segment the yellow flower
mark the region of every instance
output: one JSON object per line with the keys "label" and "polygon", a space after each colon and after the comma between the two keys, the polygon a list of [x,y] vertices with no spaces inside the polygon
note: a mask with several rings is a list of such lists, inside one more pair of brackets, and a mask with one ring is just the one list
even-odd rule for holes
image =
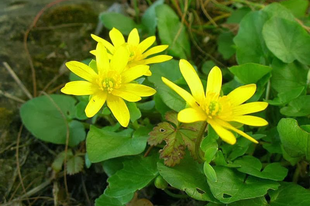
{"label": "yellow flower", "polygon": [[123,127],[128,126],[130,116],[128,108],[124,101],[125,100],[129,102],[136,102],[142,99],[140,98],[152,95],[157,91],[150,87],[136,83],[131,83],[134,79],[141,77],[145,72],[149,70],[149,66],[145,65],[140,65],[124,70],[125,69],[129,59],[129,53],[125,47],[119,47],[114,53],[110,61],[105,48],[101,43],[98,43],[96,50],[96,60],[97,72],[90,67],[82,63],[75,61],[71,61],[65,64],[72,72],[86,80],[87,81],[73,81],[66,84],[61,90],[63,93],[73,95],[91,95],[90,100],[85,110],[87,117],[93,117],[101,108],[104,105],[105,101],[115,117]]}
{"label": "yellow flower", "polygon": [[189,62],[181,59],[179,64],[181,72],[187,83],[190,89],[192,94],[181,88],[165,78],[162,77],[163,82],[181,96],[186,101],[190,108],[186,108],[179,112],[178,119],[180,122],[189,123],[200,121],[207,121],[221,138],[226,142],[230,144],[235,144],[236,139],[231,131],[235,132],[255,143],[259,143],[255,139],[242,131],[234,127],[231,123],[234,122],[252,126],[264,126],[268,124],[268,122],[262,118],[249,115],[248,114],[264,110],[269,104],[265,102],[254,102],[242,104],[253,96],[256,90],[256,84],[250,84],[238,87],[226,96],[220,96],[222,81],[222,75],[221,71],[217,66],[213,67],[208,76],[207,87],[205,93],[203,86],[199,77],[195,70]]}
{"label": "yellow flower", "polygon": [[[109,33],[110,38],[113,44],[113,45],[107,41],[95,35],[91,35],[94,40],[103,44],[106,48],[108,50],[109,56],[114,54],[118,47],[125,45],[130,53],[130,57],[128,63],[128,68],[137,65],[145,65],[164,62],[173,58],[168,55],[158,55],[151,57],[150,56],[161,52],[167,49],[169,45],[161,45],[150,48],[156,40],[156,36],[151,36],[140,42],[140,38],[138,32],[136,28],[131,31],[126,42],[124,37],[120,31],[115,28],[113,28]],[[148,75],[151,75],[150,71]]]}

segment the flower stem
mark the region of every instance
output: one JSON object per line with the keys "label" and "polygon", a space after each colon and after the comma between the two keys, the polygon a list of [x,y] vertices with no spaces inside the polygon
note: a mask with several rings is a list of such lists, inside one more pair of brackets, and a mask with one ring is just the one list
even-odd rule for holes
{"label": "flower stem", "polygon": [[208,122],[204,121],[201,126],[200,130],[197,136],[197,138],[195,142],[195,153],[198,160],[198,162],[204,162],[204,158],[200,149],[201,142],[203,137],[204,137],[204,133],[208,124],[206,123]]}

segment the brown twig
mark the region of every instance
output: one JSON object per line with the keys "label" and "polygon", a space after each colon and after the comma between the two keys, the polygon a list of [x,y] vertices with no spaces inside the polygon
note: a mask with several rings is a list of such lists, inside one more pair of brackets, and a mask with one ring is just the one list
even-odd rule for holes
{"label": "brown twig", "polygon": [[152,146],[154,145],[150,146],[146,152],[145,151],[144,157],[147,157],[150,152],[154,146]]}
{"label": "brown twig", "polygon": [[206,1],[205,5],[202,1],[203,0],[199,0],[201,1],[201,7],[203,12],[210,22],[216,27],[218,27],[218,25],[216,23],[208,13],[206,9],[205,8],[205,7],[208,3],[210,1]]}
{"label": "brown twig", "polygon": [[26,95],[29,99],[32,99],[33,98],[29,91],[27,89],[21,81],[16,74],[12,69],[7,62],[3,62],[4,67],[5,67],[15,81]]}
{"label": "brown twig", "polygon": [[[23,180],[20,169],[19,156],[19,147],[20,139],[23,127],[23,125],[21,125],[18,133],[16,147],[16,165],[18,173],[18,174],[20,181],[24,194],[26,194],[26,190],[24,185]],[[30,204],[29,200],[27,199],[28,204]]]}
{"label": "brown twig", "polygon": [[65,115],[59,107],[54,101],[47,93],[43,92],[42,92],[52,103],[55,107],[60,113],[62,117],[65,121],[66,127],[66,141],[65,150],[64,167],[64,180],[65,188],[67,196],[68,203],[70,200],[68,188],[66,174],[67,176],[67,156],[69,140],[70,136],[69,137],[70,133],[68,122]]}
{"label": "brown twig", "polygon": [[43,7],[35,17],[32,23],[26,31],[24,35],[24,41],[23,39],[24,46],[25,52],[26,50],[26,55],[30,65],[31,69],[33,86],[33,96],[36,97],[37,95],[37,89],[36,78],[36,74],[32,59],[29,51],[27,42],[29,34],[33,27],[35,27],[36,24],[39,19],[46,9],[47,9],[61,2],[68,1],[66,0],[56,0]]}

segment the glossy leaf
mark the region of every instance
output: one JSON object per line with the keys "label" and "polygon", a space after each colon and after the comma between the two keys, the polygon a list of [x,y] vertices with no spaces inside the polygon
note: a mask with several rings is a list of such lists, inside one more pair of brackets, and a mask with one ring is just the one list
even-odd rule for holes
{"label": "glossy leaf", "polygon": [[230,72],[231,72],[237,77],[240,82],[244,84],[257,83],[262,77],[271,72],[272,68],[271,67],[253,63],[252,63],[241,64],[243,65],[234,66],[229,68]]}
{"label": "glossy leaf", "polygon": [[[157,93],[161,98],[164,103],[171,109],[178,111],[184,109],[185,105],[185,101],[175,92],[163,83],[161,77],[165,77],[170,80],[172,81],[176,81],[182,79],[182,76],[178,66],[179,62],[175,60],[171,60],[160,64],[156,64],[151,66],[152,76],[148,77],[148,80],[154,84],[157,91]],[[166,68],[171,68],[169,69]]]}
{"label": "glossy leaf", "polygon": [[119,30],[122,34],[127,35],[129,34],[131,30],[137,27],[137,24],[129,17],[123,15],[123,14],[112,12],[104,12],[100,14],[99,18],[101,22],[104,26],[110,30],[114,27]]}
{"label": "glossy leaf", "polygon": [[169,45],[168,52],[170,54],[176,57],[183,58],[190,58],[191,55],[190,50],[189,38],[188,37],[185,26],[180,22],[179,17],[175,13],[172,8],[165,4],[161,5],[156,6],[156,14],[158,22],[158,30],[160,39],[162,44],[166,44]]}
{"label": "glossy leaf", "polygon": [[207,179],[203,172],[202,164],[200,164],[195,161],[189,156],[187,155],[180,164],[173,167],[168,167],[159,161],[158,166],[158,170],[160,174],[171,186],[181,190],[187,193],[191,197],[198,200],[205,201],[218,202],[211,193],[206,179]]}
{"label": "glossy leaf", "polygon": [[144,25],[147,31],[148,35],[154,35],[156,31],[157,21],[158,21],[156,17],[156,8],[158,5],[162,5],[164,2],[164,0],[158,0],[152,4],[144,13],[141,20],[143,25]]}
{"label": "glossy leaf", "polygon": [[74,104],[75,106],[76,100],[70,96],[62,95],[52,95],[48,96],[41,96],[30,100],[21,106],[20,113],[23,123],[26,127],[35,137],[44,141],[56,144],[66,144],[67,130],[67,125],[69,130],[69,145],[73,147],[77,145],[84,140],[86,135],[83,124],[77,121],[72,119],[75,115]]}
{"label": "glossy leaf", "polygon": [[90,161],[94,163],[99,162],[113,158],[117,157],[140,154],[145,149],[148,136],[150,129],[142,127],[135,131],[134,133],[132,129],[126,129],[121,132],[117,132],[109,131],[104,129],[100,129],[94,126],[91,126],[87,138],[87,151]]}
{"label": "glossy leaf", "polygon": [[296,21],[292,21],[276,17],[274,17],[265,23],[263,30],[263,36],[265,41],[268,48],[275,56],[281,60],[286,63],[291,63],[295,60],[297,60],[304,64],[310,65],[310,60],[308,55],[310,52],[310,37],[306,30],[298,23]]}
{"label": "glossy leaf", "polygon": [[290,156],[294,158],[301,157],[305,156],[307,160],[310,160],[310,133],[300,128],[296,120],[295,119],[287,118],[282,118],[279,123],[277,127],[279,133],[283,148],[287,153]]}
{"label": "glossy leaf", "polygon": [[295,99],[290,102],[289,103],[287,107],[285,107],[281,108],[280,112],[284,115],[294,117],[302,116],[306,116],[310,114],[310,106],[309,108],[310,102],[310,95],[302,95]]}
{"label": "glossy leaf", "polygon": [[124,165],[122,169],[118,171],[114,174],[107,180],[109,185],[105,191],[105,195],[112,197],[120,197],[134,193],[135,191],[143,188],[147,185],[158,175],[157,166],[157,155],[152,155],[154,156],[144,157],[138,156],[130,160],[124,161],[123,164]]}
{"label": "glossy leaf", "polygon": [[278,181],[282,181],[286,176],[288,171],[286,168],[282,167],[280,163],[273,163],[266,165],[262,171],[262,164],[259,159],[256,158],[252,156],[244,156],[234,161],[234,165],[238,165],[240,166],[237,170],[243,173],[244,173],[257,177],[264,179],[266,179]]}
{"label": "glossy leaf", "polygon": [[246,175],[228,168],[219,166],[215,166],[214,169],[216,173],[218,178],[217,182],[208,181],[211,191],[215,198],[222,202],[226,204],[245,199],[249,199],[264,196],[269,189],[275,190],[279,187],[279,183],[273,181],[260,179],[250,176],[246,178]]}
{"label": "glossy leaf", "polygon": [[306,206],[310,205],[310,191],[296,184],[292,183],[282,182],[281,185],[278,190],[274,191],[270,191],[270,206],[280,206],[287,205],[302,206]]}

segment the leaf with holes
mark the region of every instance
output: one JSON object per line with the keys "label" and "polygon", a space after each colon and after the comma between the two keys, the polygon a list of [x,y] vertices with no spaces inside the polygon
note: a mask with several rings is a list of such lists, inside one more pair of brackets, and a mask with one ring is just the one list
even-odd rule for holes
{"label": "leaf with holes", "polygon": [[216,198],[223,203],[228,204],[236,201],[264,196],[269,189],[276,190],[280,184],[274,181],[261,179],[251,176],[246,177],[246,174],[243,174],[227,167],[215,166],[214,169],[218,177],[217,182],[215,182],[208,180],[208,184],[209,184],[211,191],[215,198]]}
{"label": "leaf with holes", "polygon": [[183,191],[187,193],[191,197],[197,200],[214,202],[218,202],[213,196],[211,192],[208,184],[207,179],[203,171],[203,165],[198,163],[192,159],[189,155],[186,155],[180,164],[173,167],[169,167],[165,166],[162,162],[158,162],[157,166],[160,174],[163,178],[165,180],[173,187]]}
{"label": "leaf with holes", "polygon": [[148,143],[153,146],[154,145],[158,145],[163,141],[167,142],[164,148],[160,150],[160,158],[164,159],[164,163],[168,166],[173,166],[180,163],[181,159],[185,156],[185,148],[187,147],[194,159],[196,159],[195,152],[195,142],[199,128],[201,127],[201,122],[188,124],[183,124],[178,122],[177,117],[177,113],[171,111],[166,113],[165,117],[168,122],[164,122],[160,123],[155,127],[154,127],[153,131],[149,133],[150,137],[148,140]]}

